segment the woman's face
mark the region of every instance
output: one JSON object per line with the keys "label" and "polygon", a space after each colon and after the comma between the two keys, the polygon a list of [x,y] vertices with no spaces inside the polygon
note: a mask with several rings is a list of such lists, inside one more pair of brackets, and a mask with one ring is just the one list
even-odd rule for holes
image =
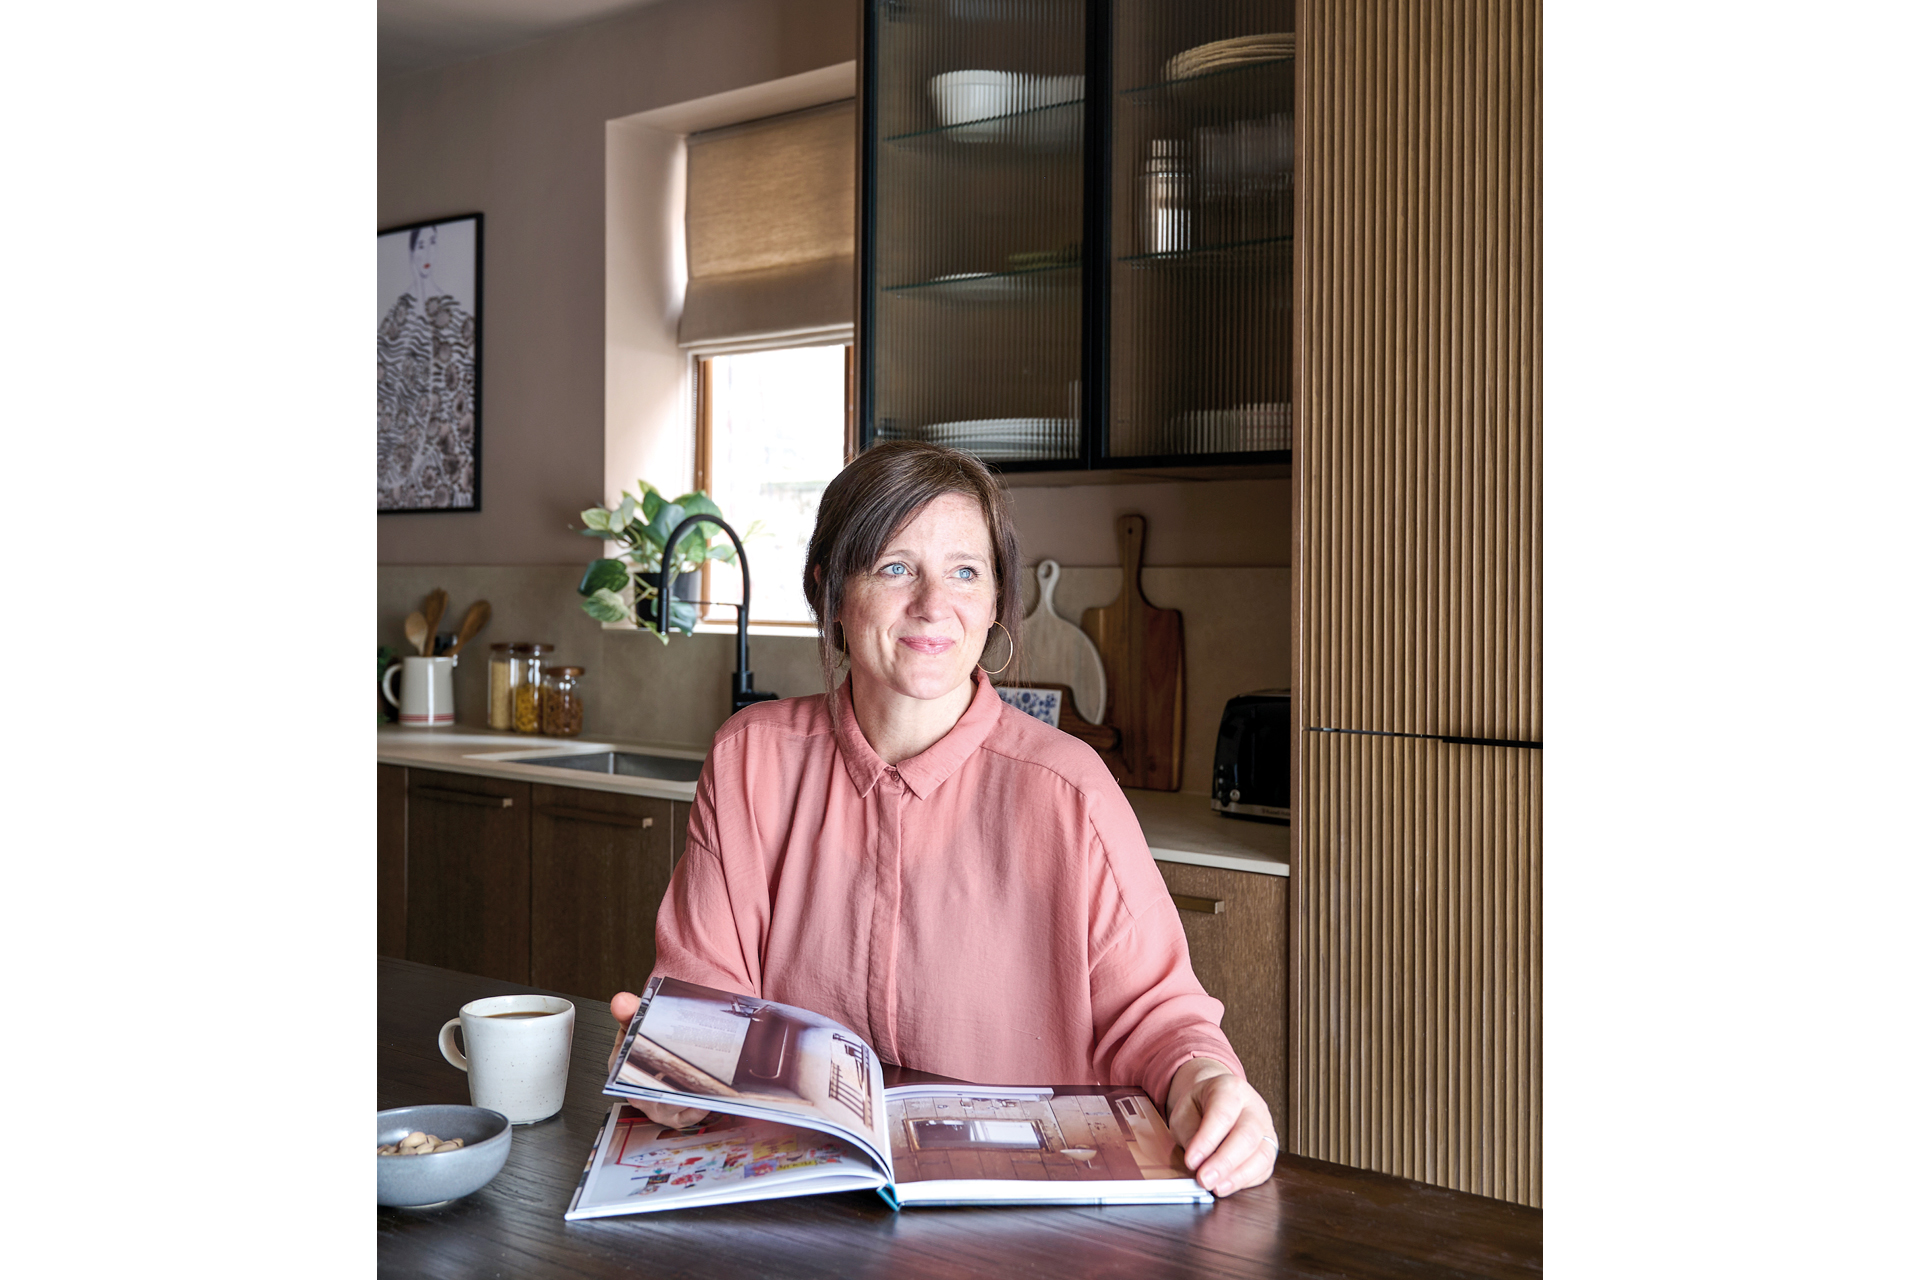
{"label": "woman's face", "polygon": [[840,616],[849,658],[857,674],[910,698],[941,698],[967,681],[981,654],[996,616],[997,595],[990,534],[979,503],[970,496],[949,493],[938,497],[891,537],[877,562],[847,579]]}
{"label": "woman's face", "polygon": [[435,250],[437,246],[437,229],[427,228],[421,232],[411,250],[411,265],[417,277],[424,277],[430,274]]}

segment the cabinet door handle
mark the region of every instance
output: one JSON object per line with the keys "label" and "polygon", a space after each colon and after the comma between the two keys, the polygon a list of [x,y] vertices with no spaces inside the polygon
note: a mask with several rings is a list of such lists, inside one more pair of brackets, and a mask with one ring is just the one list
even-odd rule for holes
{"label": "cabinet door handle", "polygon": [[540,816],[589,823],[646,829],[654,825],[653,817],[638,817],[616,813],[563,806],[541,805],[535,807],[535,813]]}
{"label": "cabinet door handle", "polygon": [[1173,902],[1179,910],[1205,914],[1223,914],[1225,906],[1224,900],[1213,899],[1176,893],[1171,895]]}
{"label": "cabinet door handle", "polygon": [[426,785],[419,785],[413,788],[412,794],[427,798],[492,808],[511,808],[514,800],[509,796],[498,796],[445,789]]}

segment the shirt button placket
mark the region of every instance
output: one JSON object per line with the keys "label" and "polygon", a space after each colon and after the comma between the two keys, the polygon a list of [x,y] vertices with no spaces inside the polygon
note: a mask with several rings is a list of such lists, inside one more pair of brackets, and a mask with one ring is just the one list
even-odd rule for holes
{"label": "shirt button placket", "polygon": [[876,1051],[886,1062],[900,1062],[896,1039],[897,965],[902,894],[902,855],[905,785],[896,769],[889,767],[876,788],[879,816],[877,825],[875,890],[871,934],[872,953],[869,958],[869,1025]]}

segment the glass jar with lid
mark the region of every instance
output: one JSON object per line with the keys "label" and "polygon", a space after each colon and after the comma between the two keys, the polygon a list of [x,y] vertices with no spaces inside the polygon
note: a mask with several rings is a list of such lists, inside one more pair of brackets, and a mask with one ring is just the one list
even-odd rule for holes
{"label": "glass jar with lid", "polygon": [[540,703],[542,677],[547,655],[556,647],[550,644],[524,643],[515,646],[512,663],[514,678],[512,683],[513,731],[535,735],[541,731]]}
{"label": "glass jar with lid", "polygon": [[582,732],[584,710],[578,680],[584,673],[584,668],[573,666],[560,666],[548,669],[544,677],[541,695],[541,711],[542,733],[554,737],[576,737]]}
{"label": "glass jar with lid", "polygon": [[512,652],[514,645],[505,642],[491,644],[488,668],[488,727],[495,730],[510,730],[512,726]]}

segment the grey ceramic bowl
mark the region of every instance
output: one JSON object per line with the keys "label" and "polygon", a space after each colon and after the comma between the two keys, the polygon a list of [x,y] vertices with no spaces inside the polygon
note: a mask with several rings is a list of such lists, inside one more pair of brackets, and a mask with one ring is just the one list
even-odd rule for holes
{"label": "grey ceramic bowl", "polygon": [[413,1207],[441,1203],[470,1194],[488,1183],[499,1173],[509,1154],[512,1138],[511,1126],[502,1113],[473,1106],[449,1105],[424,1105],[377,1112],[377,1146],[392,1144],[416,1130],[436,1135],[443,1140],[464,1139],[466,1145],[461,1150],[414,1156],[376,1156],[379,1205]]}

